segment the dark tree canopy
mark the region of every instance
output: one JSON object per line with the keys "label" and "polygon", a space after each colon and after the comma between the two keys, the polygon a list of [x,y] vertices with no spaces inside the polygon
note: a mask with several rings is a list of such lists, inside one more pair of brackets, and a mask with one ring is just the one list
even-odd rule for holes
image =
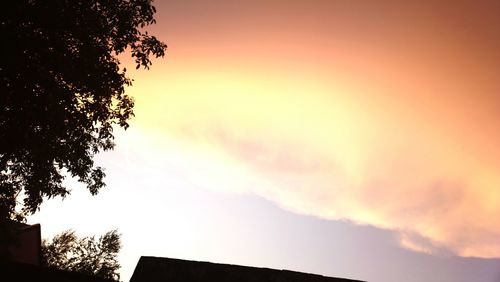
{"label": "dark tree canopy", "polygon": [[48,267],[71,271],[96,276],[107,279],[119,280],[120,276],[118,272],[120,266],[117,260],[118,253],[121,247],[120,236],[116,230],[108,232],[97,239],[94,237],[88,237],[78,238],[73,231],[69,230],[55,236],[52,240],[43,240],[42,245],[42,265]]}
{"label": "dark tree canopy", "polygon": [[[94,165],[93,157],[96,153],[113,148],[113,126],[128,128],[128,121],[133,115],[133,99],[124,93],[124,88],[132,83],[120,67],[117,55],[123,52],[130,52],[138,68],[143,67],[148,69],[151,64],[150,56],[163,57],[166,45],[142,29],[155,22],[154,17],[155,10],[150,0],[16,0],[3,3],[0,12],[0,33],[2,40],[0,59],[0,219],[21,217],[35,212],[44,199],[69,194],[69,190],[62,182],[66,175],[73,177],[84,183],[92,194],[96,194],[104,185],[103,179],[105,175],[103,169]],[[16,212],[16,205],[22,207],[21,212]]]}

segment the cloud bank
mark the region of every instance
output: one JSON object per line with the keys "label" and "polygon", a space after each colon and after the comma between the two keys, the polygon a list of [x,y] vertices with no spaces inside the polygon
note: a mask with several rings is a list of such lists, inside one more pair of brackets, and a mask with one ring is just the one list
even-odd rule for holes
{"label": "cloud bank", "polygon": [[[500,191],[499,160],[493,154],[489,154],[481,134],[477,138],[465,137],[437,119],[433,121],[410,114],[400,115],[406,109],[416,105],[400,103],[395,110],[384,108],[383,98],[379,104],[369,105],[355,98],[368,91],[352,84],[340,82],[320,82],[291,77],[286,81],[277,77],[255,78],[249,79],[225,74],[222,79],[197,77],[197,81],[209,81],[210,95],[198,94],[206,90],[207,84],[190,85],[179,77],[171,86],[174,92],[184,89],[181,95],[143,105],[147,112],[138,113],[149,117],[147,124],[138,125],[157,138],[150,150],[157,150],[182,177],[204,188],[240,193],[253,193],[266,198],[291,211],[334,220],[347,220],[360,224],[367,224],[400,232],[402,246],[418,251],[437,254],[455,254],[463,256],[500,257],[500,227],[498,223]],[[268,80],[280,83],[273,89],[269,90]],[[438,111],[427,113],[427,117],[440,116]],[[468,106],[450,102],[450,106],[463,107]],[[225,84],[227,79],[233,82],[229,85]]]}
{"label": "cloud bank", "polygon": [[[306,7],[296,1],[285,10],[277,0],[249,4],[243,1],[229,7],[230,13],[209,4],[210,14],[202,6],[195,9],[179,2],[175,8],[191,12],[181,19],[178,14],[164,14],[165,25],[177,26],[166,35],[171,41],[169,64],[143,76],[138,75],[133,91],[137,99],[137,119],[134,124],[154,140],[149,146],[156,158],[163,158],[180,176],[204,188],[239,193],[253,193],[269,199],[288,210],[334,220],[347,220],[360,224],[367,224],[399,232],[401,246],[421,252],[483,257],[500,257],[500,149],[499,81],[498,5],[493,0],[450,4],[421,1],[401,2],[385,1],[369,7],[332,1],[321,1]],[[148,160],[162,167],[163,162]]]}

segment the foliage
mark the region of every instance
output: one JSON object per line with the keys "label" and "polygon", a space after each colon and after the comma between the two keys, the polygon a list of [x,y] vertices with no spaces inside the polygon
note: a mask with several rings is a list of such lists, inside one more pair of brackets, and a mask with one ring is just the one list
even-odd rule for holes
{"label": "foliage", "polygon": [[128,119],[133,116],[133,99],[125,94],[124,89],[131,84],[131,79],[126,76],[126,69],[121,69],[117,55],[128,51],[136,63],[136,67],[148,69],[151,64],[150,56],[163,57],[167,46],[143,29],[147,26],[155,23],[154,17],[155,9],[150,0],[17,0],[5,2],[0,10],[0,33],[2,37],[2,48],[0,54],[0,221],[8,218],[17,219],[37,211],[44,199],[59,196],[64,197],[71,192],[63,183],[65,176],[74,177],[85,185],[95,195],[105,184],[103,180],[105,176],[103,169],[94,165],[93,157],[96,153],[113,148],[113,126],[128,128]]}
{"label": "foliage", "polygon": [[117,260],[117,255],[121,247],[120,236],[115,230],[106,233],[97,239],[94,237],[88,237],[78,238],[73,231],[69,230],[57,235],[51,240],[43,240],[42,245],[42,265],[49,267],[92,275],[108,279],[119,280],[120,276],[118,272],[120,266]]}

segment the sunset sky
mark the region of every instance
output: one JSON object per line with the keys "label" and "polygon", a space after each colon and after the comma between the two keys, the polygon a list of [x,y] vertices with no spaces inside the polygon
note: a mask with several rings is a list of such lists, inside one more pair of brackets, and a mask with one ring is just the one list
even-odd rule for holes
{"label": "sunset sky", "polygon": [[[116,130],[116,150],[97,155],[97,163],[106,168],[107,186],[95,198],[77,184],[68,198],[48,201],[29,222],[42,224],[42,236],[48,237],[72,227],[81,235],[99,234],[117,227],[122,235],[122,279],[127,282],[140,256],[147,255],[287,269],[376,282],[461,282],[500,282],[500,1],[441,1],[241,0],[156,0],[157,24],[147,29],[168,44],[167,57],[154,61],[150,71],[128,71],[135,84],[126,91],[136,99],[135,116],[128,131]],[[121,63],[134,69],[132,62],[124,57]]]}

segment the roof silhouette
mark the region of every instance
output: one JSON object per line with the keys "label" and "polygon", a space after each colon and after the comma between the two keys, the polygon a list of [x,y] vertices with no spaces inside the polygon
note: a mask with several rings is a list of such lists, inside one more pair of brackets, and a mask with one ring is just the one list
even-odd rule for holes
{"label": "roof silhouette", "polygon": [[162,281],[175,282],[207,282],[211,281],[224,282],[354,282],[360,280],[354,280],[328,277],[320,275],[304,273],[286,270],[277,270],[273,269],[214,263],[183,260],[178,259],[155,257],[146,257],[142,256],[139,261],[129,282],[158,282]]}

